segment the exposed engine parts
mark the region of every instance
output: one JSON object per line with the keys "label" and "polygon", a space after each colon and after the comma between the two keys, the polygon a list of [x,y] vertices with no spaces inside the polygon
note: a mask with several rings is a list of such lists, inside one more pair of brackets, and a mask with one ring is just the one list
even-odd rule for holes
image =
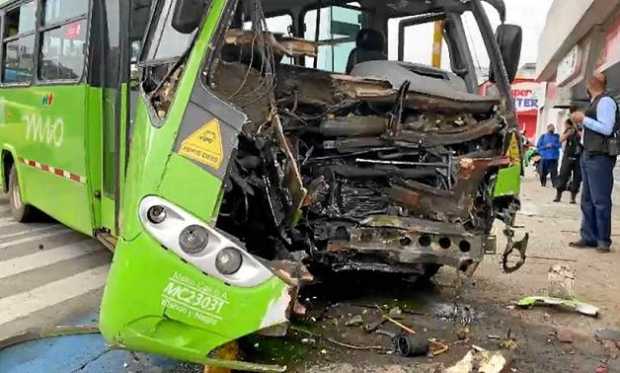
{"label": "exposed engine parts", "polygon": [[231,28],[225,34],[218,59],[205,74],[208,86],[218,97],[243,111],[249,119],[239,135],[236,150],[228,170],[218,226],[241,240],[252,253],[269,260],[290,260],[304,258],[307,264],[335,271],[358,270],[404,274],[432,275],[440,265],[450,265],[469,273],[473,272],[486,251],[493,251],[494,240],[490,235],[493,221],[507,206],[493,206],[493,184],[498,171],[513,164],[506,154],[505,143],[513,136],[500,99],[468,93],[457,77],[449,74],[438,75],[436,70],[424,66],[388,61],[374,61],[357,64],[350,75],[341,75],[279,62],[284,57],[314,56],[315,46],[306,41],[269,33],[259,17],[252,19],[252,31]]}

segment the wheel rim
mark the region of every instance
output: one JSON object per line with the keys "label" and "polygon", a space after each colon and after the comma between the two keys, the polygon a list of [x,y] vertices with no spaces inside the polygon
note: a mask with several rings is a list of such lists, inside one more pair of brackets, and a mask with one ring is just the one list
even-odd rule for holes
{"label": "wheel rim", "polygon": [[19,183],[15,182],[12,189],[12,194],[13,206],[15,210],[19,210],[22,206],[21,197],[19,189]]}

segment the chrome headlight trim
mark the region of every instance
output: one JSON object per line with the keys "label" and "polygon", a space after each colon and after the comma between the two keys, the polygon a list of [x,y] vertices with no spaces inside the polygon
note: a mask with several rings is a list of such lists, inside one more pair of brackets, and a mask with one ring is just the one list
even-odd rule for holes
{"label": "chrome headlight trim", "polygon": [[[242,247],[240,243],[234,241],[217,229],[206,224],[186,211],[159,197],[153,196],[147,196],[141,201],[139,209],[139,218],[148,233],[170,251],[208,275],[219,279],[231,285],[248,288],[255,287],[265,282],[274,276],[270,270]],[[187,226],[198,225],[206,229],[209,234],[208,244],[204,250],[196,254],[189,254],[183,251],[179,244],[179,235]],[[239,250],[243,258],[243,263],[238,271],[230,275],[222,274],[216,267],[216,258],[219,252],[228,247],[233,247]],[[148,214],[149,209],[154,206],[163,206],[166,210],[166,219],[156,224],[150,221]]]}

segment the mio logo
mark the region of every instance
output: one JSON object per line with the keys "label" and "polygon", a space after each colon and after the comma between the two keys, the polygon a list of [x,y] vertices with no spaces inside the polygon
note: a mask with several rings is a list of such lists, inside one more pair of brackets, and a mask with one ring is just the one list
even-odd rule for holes
{"label": "mio logo", "polygon": [[42,97],[42,104],[45,106],[50,106],[53,104],[54,98],[53,94],[51,93],[50,93]]}
{"label": "mio logo", "polygon": [[45,117],[38,113],[30,113],[22,116],[22,120],[26,123],[26,140],[29,141],[45,144],[57,147],[61,147],[64,141],[64,122],[62,118],[52,118],[48,116]]}

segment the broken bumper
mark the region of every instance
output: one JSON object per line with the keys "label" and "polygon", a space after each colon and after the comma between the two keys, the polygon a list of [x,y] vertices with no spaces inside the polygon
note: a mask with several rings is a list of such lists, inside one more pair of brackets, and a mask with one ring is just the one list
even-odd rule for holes
{"label": "broken bumper", "polygon": [[120,240],[116,248],[114,260],[108,278],[101,306],[100,329],[107,341],[114,346],[163,355],[182,360],[205,364],[209,359],[209,353],[217,348],[246,335],[262,330],[286,325],[297,294],[297,288],[286,283],[275,274],[257,286],[245,287],[232,286],[202,272],[163,247],[149,235],[144,232],[131,241]]}
{"label": "broken bumper", "polygon": [[411,275],[424,275],[425,266],[430,264],[451,266],[467,273],[472,273],[483,258],[485,253],[495,252],[495,236],[470,233],[456,225],[413,218],[397,218],[389,216],[375,216],[366,220],[362,226],[350,229],[350,240],[330,241],[325,251],[317,254],[315,259],[335,271],[367,271]]}

